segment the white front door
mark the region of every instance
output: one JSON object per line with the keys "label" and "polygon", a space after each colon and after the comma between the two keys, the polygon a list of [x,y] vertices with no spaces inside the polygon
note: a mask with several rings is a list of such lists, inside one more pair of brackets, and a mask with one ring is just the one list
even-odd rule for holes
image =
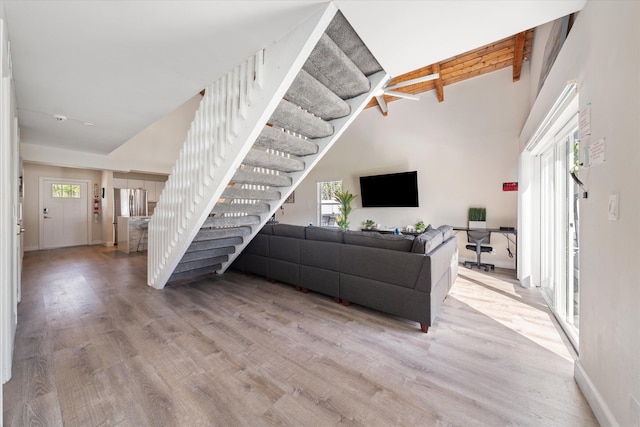
{"label": "white front door", "polygon": [[70,246],[89,245],[89,228],[88,213],[89,207],[88,182],[63,179],[43,179],[40,185],[41,203],[40,222],[41,226],[40,245],[42,249],[46,249]]}

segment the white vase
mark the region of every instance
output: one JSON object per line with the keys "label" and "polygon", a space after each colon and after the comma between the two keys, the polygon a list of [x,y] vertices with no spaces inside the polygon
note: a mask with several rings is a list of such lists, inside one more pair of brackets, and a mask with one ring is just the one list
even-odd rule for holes
{"label": "white vase", "polygon": [[468,228],[473,229],[486,229],[486,221],[468,221]]}

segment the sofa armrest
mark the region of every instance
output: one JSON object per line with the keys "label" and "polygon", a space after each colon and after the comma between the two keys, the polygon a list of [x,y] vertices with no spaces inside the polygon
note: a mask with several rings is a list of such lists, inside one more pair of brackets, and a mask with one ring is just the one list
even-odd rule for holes
{"label": "sofa armrest", "polygon": [[455,236],[452,236],[427,255],[425,255],[425,261],[420,272],[416,286],[416,290],[424,292],[430,293],[432,286],[438,283],[442,276],[450,270],[451,266],[452,258],[457,251],[457,240]]}

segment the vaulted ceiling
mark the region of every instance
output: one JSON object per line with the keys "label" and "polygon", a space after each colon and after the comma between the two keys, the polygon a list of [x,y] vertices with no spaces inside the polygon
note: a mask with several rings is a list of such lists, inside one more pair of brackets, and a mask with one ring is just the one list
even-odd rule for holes
{"label": "vaulted ceiling", "polygon": [[[6,0],[2,3],[8,28],[22,142],[77,151],[109,153],[151,124],[175,109],[207,85],[249,56],[279,39],[302,21],[326,6],[325,0],[183,1],[38,1]],[[451,58],[580,10],[587,0],[523,1],[484,0],[378,1],[336,0],[337,5],[387,72],[399,78],[413,70],[439,65],[443,88],[460,78]],[[56,113],[69,119],[61,123],[55,120]]]}
{"label": "vaulted ceiling", "polygon": [[[508,67],[512,67],[514,83],[520,79],[523,62],[529,59],[533,43],[534,29],[530,29],[515,35],[461,54],[445,60],[428,65],[393,78],[386,84],[387,87],[400,86],[394,91],[417,96],[426,92],[433,91],[439,102],[443,102],[445,98],[444,87],[462,81],[496,71]],[[367,108],[377,106],[386,117],[388,113],[388,104],[402,98],[396,96],[381,94],[369,101]],[[433,80],[421,81],[426,76],[433,76]]]}

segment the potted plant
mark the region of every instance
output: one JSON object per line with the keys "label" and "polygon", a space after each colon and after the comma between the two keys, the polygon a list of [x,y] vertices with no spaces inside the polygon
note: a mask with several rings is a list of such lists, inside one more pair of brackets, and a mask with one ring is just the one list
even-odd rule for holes
{"label": "potted plant", "polygon": [[416,232],[419,233],[421,233],[425,231],[426,230],[426,226],[424,222],[421,220],[417,222],[414,227]]}
{"label": "potted plant", "polygon": [[348,230],[349,227],[348,216],[352,209],[351,207],[351,203],[357,196],[352,194],[347,190],[343,191],[337,192],[335,194],[335,200],[340,204],[339,211],[340,214],[337,218],[337,224],[340,229],[344,230]]}
{"label": "potted plant", "polygon": [[486,208],[476,207],[469,208],[468,223],[468,227],[474,229],[486,229]]}
{"label": "potted plant", "polygon": [[367,219],[364,223],[365,228],[368,229],[374,228],[375,224],[375,221],[368,219]]}

